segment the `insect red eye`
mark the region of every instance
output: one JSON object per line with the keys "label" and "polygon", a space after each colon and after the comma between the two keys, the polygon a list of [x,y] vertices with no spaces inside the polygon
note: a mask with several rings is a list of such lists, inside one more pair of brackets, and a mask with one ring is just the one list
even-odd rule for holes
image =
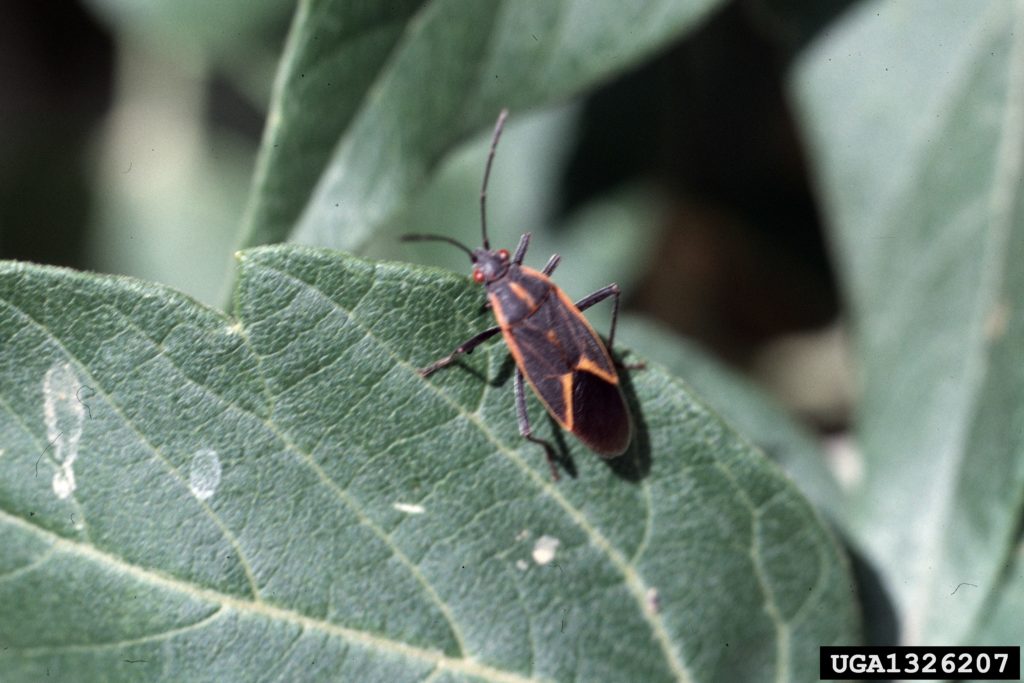
{"label": "insect red eye", "polygon": [[502,248],[497,251],[498,255],[501,260],[508,260],[509,256],[509,253],[507,249]]}
{"label": "insect red eye", "polygon": [[472,272],[472,279],[478,284],[482,284],[485,278],[483,273],[479,268],[474,268]]}

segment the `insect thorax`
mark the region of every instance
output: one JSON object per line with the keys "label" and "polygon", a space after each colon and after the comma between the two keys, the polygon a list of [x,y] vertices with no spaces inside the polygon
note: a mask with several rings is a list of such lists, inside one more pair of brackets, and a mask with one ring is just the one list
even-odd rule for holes
{"label": "insect thorax", "polygon": [[522,320],[534,313],[549,296],[552,289],[551,282],[541,275],[526,271],[514,265],[509,268],[505,277],[487,284],[488,295],[493,297],[496,314],[500,312],[499,319],[510,325]]}

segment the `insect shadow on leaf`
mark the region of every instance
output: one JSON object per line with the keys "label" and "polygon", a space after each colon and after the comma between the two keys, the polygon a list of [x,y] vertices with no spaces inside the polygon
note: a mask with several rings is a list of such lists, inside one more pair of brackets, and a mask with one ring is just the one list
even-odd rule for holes
{"label": "insect shadow on leaf", "polygon": [[559,464],[571,478],[576,478],[578,471],[569,451],[568,445],[565,439],[564,432],[553,417],[547,415],[548,421],[551,426],[552,435],[555,442],[556,450],[556,457]]}
{"label": "insect shadow on leaf", "polygon": [[491,387],[498,388],[506,386],[510,380],[515,369],[515,363],[513,357],[506,353],[497,374],[487,382]]}
{"label": "insect shadow on leaf", "polygon": [[[633,482],[638,482],[647,477],[651,469],[652,459],[649,433],[640,403],[637,397],[630,372],[619,372],[620,388],[625,398],[633,419],[633,439],[627,451],[620,457],[604,460],[605,465],[619,478]],[[610,350],[618,366],[628,368],[628,365],[623,365],[615,352]]]}

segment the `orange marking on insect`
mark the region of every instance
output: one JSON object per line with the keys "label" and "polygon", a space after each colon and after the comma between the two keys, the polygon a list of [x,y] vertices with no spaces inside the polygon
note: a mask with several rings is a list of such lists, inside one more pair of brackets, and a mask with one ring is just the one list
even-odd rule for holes
{"label": "orange marking on insect", "polygon": [[518,283],[513,281],[508,283],[510,289],[516,297],[525,302],[532,309],[536,308],[536,302],[527,290]]}
{"label": "orange marking on insect", "polygon": [[571,432],[573,428],[574,417],[573,402],[573,377],[572,373],[561,374],[561,379],[563,394],[563,400],[565,407],[565,416],[564,423],[565,429]]}
{"label": "orange marking on insect", "polygon": [[618,384],[618,379],[617,374],[611,371],[611,373],[597,365],[591,358],[584,356],[579,359],[576,364],[576,370],[590,373],[611,384]]}
{"label": "orange marking on insect", "polygon": [[503,330],[508,329],[508,324],[499,300],[496,296],[489,294],[488,299],[491,305],[492,310],[499,327]]}
{"label": "orange marking on insect", "polygon": [[524,265],[520,266],[520,270],[523,274],[543,281],[553,288],[557,288],[557,285],[554,284],[549,277],[542,272]]}

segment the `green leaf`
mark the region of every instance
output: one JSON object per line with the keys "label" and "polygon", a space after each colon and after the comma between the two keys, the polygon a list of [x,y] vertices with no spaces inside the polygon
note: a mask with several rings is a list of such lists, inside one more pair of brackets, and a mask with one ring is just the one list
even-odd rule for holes
{"label": "green leaf", "polygon": [[184,49],[210,53],[222,57],[234,51],[251,51],[253,43],[261,41],[269,26],[284,17],[293,0],[220,0],[214,3],[203,0],[87,0],[87,4],[99,15],[115,26],[132,32],[141,40],[157,38],[165,48],[175,51],[180,57]]}
{"label": "green leaf", "polygon": [[630,67],[698,23],[720,0],[657,0],[640,4],[565,0],[537,3],[454,0],[368,4],[339,1],[300,3],[281,68],[243,230],[243,244],[252,245],[289,239],[358,251],[377,227],[394,216],[437,163],[464,137],[492,124],[502,106],[517,111],[563,100]]}
{"label": "green leaf", "polygon": [[[0,265],[0,543],[0,667],[7,681],[40,681],[48,672],[78,681],[145,680],[503,680],[808,680],[817,674],[817,645],[857,639],[856,610],[846,560],[814,512],[776,469],[657,366],[626,378],[638,432],[631,452],[605,464],[568,437],[564,438],[580,475],[553,484],[540,451],[517,435],[506,351],[498,344],[425,381],[415,370],[485,324],[478,286],[441,271],[357,260],[334,252],[279,247],[243,252],[233,320],[166,289],[129,280],[19,264]],[[552,433],[532,398],[530,405],[539,434]]]}
{"label": "green leaf", "polygon": [[[1024,271],[1017,266],[1024,254],[1024,219],[1020,181],[1024,164],[1024,8],[1020,2],[865,2],[803,58],[794,82],[834,233],[835,244],[851,305],[862,378],[858,438],[863,455],[863,478],[853,492],[852,525],[887,584],[904,619],[902,635],[907,642],[951,644],[963,641],[991,598],[1012,552],[1024,491],[1024,367],[1020,354],[1024,338]],[[963,581],[979,588],[953,592]]]}

